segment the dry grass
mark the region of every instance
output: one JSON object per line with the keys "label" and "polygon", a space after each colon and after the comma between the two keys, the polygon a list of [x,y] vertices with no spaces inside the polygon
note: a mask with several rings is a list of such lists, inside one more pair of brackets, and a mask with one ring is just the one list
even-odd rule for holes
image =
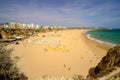
{"label": "dry grass", "polygon": [[27,80],[28,79],[24,74],[20,72],[18,68],[16,66],[16,61],[18,58],[19,57],[14,57],[16,58],[12,59],[11,56],[12,49],[10,49],[6,50],[4,46],[0,46],[0,80]]}

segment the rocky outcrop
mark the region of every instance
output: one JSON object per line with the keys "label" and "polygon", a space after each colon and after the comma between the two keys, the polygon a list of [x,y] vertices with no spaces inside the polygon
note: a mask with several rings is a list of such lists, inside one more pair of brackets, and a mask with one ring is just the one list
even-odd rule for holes
{"label": "rocky outcrop", "polygon": [[109,50],[106,56],[103,57],[100,63],[96,66],[94,70],[94,74],[98,77],[100,77],[105,76],[103,75],[109,72],[107,71],[109,71],[115,67],[116,66],[120,66],[120,46],[115,46],[117,47],[114,47],[110,49]]}
{"label": "rocky outcrop", "polygon": [[6,32],[0,30],[0,39],[6,39],[8,37],[6,33]]}

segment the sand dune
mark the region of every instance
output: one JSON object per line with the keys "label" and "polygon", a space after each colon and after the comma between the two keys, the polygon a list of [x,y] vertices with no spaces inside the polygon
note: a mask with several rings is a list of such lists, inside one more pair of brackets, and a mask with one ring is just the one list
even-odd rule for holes
{"label": "sand dune", "polygon": [[16,56],[20,57],[20,60],[18,61],[18,65],[23,72],[29,77],[29,80],[36,80],[40,78],[42,76],[49,75],[47,76],[63,77],[61,76],[67,77],[71,77],[75,74],[80,75],[87,76],[88,72],[91,67],[95,67],[101,59],[106,53],[108,48],[110,48],[106,45],[97,43],[97,42],[89,40],[84,36],[83,32],[87,31],[85,30],[62,30],[64,31],[52,32],[44,33],[40,33],[33,37],[31,37],[23,41],[21,41],[19,45],[11,45],[14,46],[14,50],[13,52],[14,56]]}

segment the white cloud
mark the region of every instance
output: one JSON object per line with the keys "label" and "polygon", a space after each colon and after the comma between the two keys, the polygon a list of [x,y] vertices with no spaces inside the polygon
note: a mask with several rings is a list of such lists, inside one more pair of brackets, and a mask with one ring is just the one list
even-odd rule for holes
{"label": "white cloud", "polygon": [[[11,19],[16,20],[22,22],[32,22],[44,24],[49,25],[49,24],[52,25],[60,24],[61,25],[72,25],[70,26],[79,25],[77,26],[82,25],[90,26],[101,25],[101,24],[104,25],[104,23],[110,23],[114,21],[119,20],[120,16],[114,17],[115,16],[120,14],[120,12],[119,10],[115,10],[117,9],[119,5],[110,1],[108,2],[100,3],[96,4],[95,5],[94,0],[91,0],[91,2],[87,0],[82,1],[80,0],[72,1],[64,5],[58,6],[54,6],[54,3],[52,6],[48,4],[48,5],[41,4],[43,5],[41,5],[36,2],[40,0],[33,1],[31,0],[28,4],[24,5],[20,5],[16,4],[13,5],[13,10],[11,7],[11,13],[3,13],[5,14],[0,13],[0,16],[8,18],[13,18]],[[1,8],[0,10],[1,12]]]}

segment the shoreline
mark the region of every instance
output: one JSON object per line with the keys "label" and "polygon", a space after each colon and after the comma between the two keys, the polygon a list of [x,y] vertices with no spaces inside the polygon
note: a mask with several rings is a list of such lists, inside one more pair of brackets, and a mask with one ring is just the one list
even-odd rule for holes
{"label": "shoreline", "polygon": [[91,34],[87,33],[88,32],[93,30],[95,29],[92,29],[85,32],[85,33],[87,37],[91,40],[93,40],[99,43],[108,45],[112,47],[117,46],[117,44],[109,42],[102,40],[100,40],[96,38],[91,37]]}
{"label": "shoreline", "polygon": [[[98,43],[92,40],[88,39],[84,33],[87,30],[81,29],[83,30],[74,29],[76,30],[65,30],[56,32],[40,33],[35,36],[31,36],[30,38],[23,40],[25,41],[20,41],[20,44],[16,45],[14,45],[14,50],[13,55],[16,56],[20,57],[20,59],[17,64],[20,68],[29,78],[29,80],[34,80],[41,77],[46,75],[50,76],[63,77],[61,76],[68,77],[73,77],[75,73],[77,75],[83,75],[85,78],[88,74],[89,70],[91,67],[95,67],[104,55],[106,55],[107,51],[108,51],[109,47],[108,45]],[[44,38],[43,36],[44,34]]]}
{"label": "shoreline", "polygon": [[[114,46],[104,43],[105,42],[102,43],[98,41],[96,40],[98,39],[93,38],[92,40],[91,37],[89,39],[88,34],[85,33],[91,30],[88,30],[83,33],[83,34],[87,44],[87,42],[90,42],[90,44],[88,44],[88,47],[92,49],[91,50],[95,51],[96,53],[100,50],[97,51],[92,48],[93,47],[97,46],[95,47],[98,48],[96,49],[101,48],[102,51],[103,49],[106,53],[101,53],[100,56],[104,56],[107,54],[107,51]],[[91,46],[92,46],[92,47],[91,48]],[[103,57],[101,57],[101,58],[102,58]]]}
{"label": "shoreline", "polygon": [[112,43],[101,40],[91,37],[89,36],[92,34],[88,34],[86,35],[88,39],[89,38],[91,40],[93,40],[99,43],[108,45],[113,47],[118,45]]}

